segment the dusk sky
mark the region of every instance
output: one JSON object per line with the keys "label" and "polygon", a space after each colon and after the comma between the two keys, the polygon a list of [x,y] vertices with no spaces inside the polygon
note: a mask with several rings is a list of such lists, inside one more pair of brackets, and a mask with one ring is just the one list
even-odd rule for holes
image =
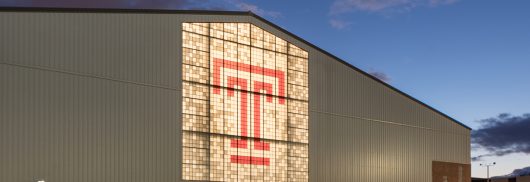
{"label": "dusk sky", "polygon": [[254,1],[232,0],[206,0],[188,1],[155,0],[151,1],[133,0],[95,0],[91,1],[71,0],[0,0],[0,6],[53,7],[114,8],[179,9],[203,9],[251,11],[360,68],[377,76],[393,86],[458,120],[474,129],[472,157],[478,157],[472,164],[472,177],[486,177],[486,168],[478,167],[480,163],[496,161],[498,165],[490,169],[493,176],[510,174],[513,170],[530,166],[530,115],[524,115],[530,112],[530,76],[526,75],[530,69],[530,1],[526,0],[334,0],[327,1],[285,0]]}

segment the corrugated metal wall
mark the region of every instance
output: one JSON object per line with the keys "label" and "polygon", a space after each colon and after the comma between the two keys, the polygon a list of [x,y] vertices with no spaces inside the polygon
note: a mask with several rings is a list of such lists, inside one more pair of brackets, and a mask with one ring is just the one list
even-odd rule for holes
{"label": "corrugated metal wall", "polygon": [[460,163],[470,163],[469,130],[371,79],[292,37],[250,16],[232,15],[209,15],[102,13],[0,12],[0,104],[0,181],[33,181],[40,178],[50,182],[90,181],[179,181],[181,151],[180,147],[181,78],[181,37],[181,22],[251,22],[309,51],[310,57],[310,181],[420,182],[431,181],[431,164],[432,160]]}
{"label": "corrugated metal wall", "polygon": [[176,163],[180,157],[177,152],[180,141],[178,136],[180,104],[179,64],[178,63],[180,40],[175,17],[162,15],[117,14],[13,13],[2,12],[0,18],[0,182],[33,182],[40,178],[50,182],[115,182],[176,181],[179,175]]}
{"label": "corrugated metal wall", "polygon": [[433,160],[466,164],[470,162],[469,130],[376,82],[320,53],[311,54],[310,75],[310,178],[320,181],[352,181],[405,182],[415,181],[420,182],[431,181],[431,164]]}

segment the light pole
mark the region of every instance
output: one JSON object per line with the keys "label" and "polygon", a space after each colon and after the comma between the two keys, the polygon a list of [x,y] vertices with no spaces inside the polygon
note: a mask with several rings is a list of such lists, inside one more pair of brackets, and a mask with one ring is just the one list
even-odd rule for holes
{"label": "light pole", "polygon": [[488,168],[487,169],[487,181],[490,182],[490,178],[489,171],[490,166],[492,166],[496,165],[496,162],[492,162],[494,163],[486,163],[482,164],[481,162],[480,166]]}

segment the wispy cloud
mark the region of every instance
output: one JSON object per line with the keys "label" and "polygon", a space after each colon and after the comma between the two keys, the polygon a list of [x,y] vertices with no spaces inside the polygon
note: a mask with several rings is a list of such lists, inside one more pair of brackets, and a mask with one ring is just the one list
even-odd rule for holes
{"label": "wispy cloud", "polygon": [[330,19],[329,22],[332,27],[336,29],[344,29],[348,27],[352,24],[351,22],[337,19]]}
{"label": "wispy cloud", "polygon": [[[350,12],[358,11],[365,12],[375,13],[379,13],[385,16],[390,16],[396,14],[402,13],[409,12],[414,9],[420,7],[434,7],[456,3],[461,0],[334,0],[329,9],[330,18],[329,22],[331,26],[336,29],[344,29],[348,25],[344,19],[344,15]],[[343,17],[340,21],[338,18],[340,17]]]}
{"label": "wispy cloud", "polygon": [[432,6],[441,5],[445,5],[452,4],[458,1],[459,0],[430,0],[429,3]]}
{"label": "wispy cloud", "polygon": [[494,151],[490,153],[476,156],[471,158],[471,160],[475,162],[482,161],[485,159],[483,158],[498,156],[503,156],[511,153],[515,153],[514,152],[510,150],[511,151]]}
{"label": "wispy cloud", "polygon": [[265,10],[254,4],[248,3],[242,0],[0,0],[0,6],[10,6],[33,7],[48,7],[71,8],[120,8],[143,9],[173,9],[196,10],[228,10],[251,11],[261,16],[274,17],[272,18],[279,17],[281,13],[274,11]]}
{"label": "wispy cloud", "polygon": [[382,81],[386,82],[390,82],[391,80],[391,79],[386,73],[378,71],[371,71],[368,73]]}
{"label": "wispy cloud", "polygon": [[254,4],[250,4],[245,2],[234,0],[232,0],[233,4],[240,10],[246,11],[250,11],[258,15],[262,16],[266,16],[275,18],[281,16],[281,14],[280,12],[265,10],[261,8]]}
{"label": "wispy cloud", "polygon": [[393,10],[394,11],[407,11],[414,8],[423,6],[427,6],[431,7],[441,5],[451,4],[456,2],[459,0],[337,0],[332,3],[330,10],[330,15],[336,15],[341,14],[357,10],[357,11],[361,11],[376,12]]}
{"label": "wispy cloud", "polygon": [[480,129],[473,131],[472,136],[472,143],[475,147],[473,148],[481,148],[490,152],[489,154],[478,156],[472,158],[475,162],[485,157],[498,156],[502,156],[514,153],[521,153],[530,154],[530,130],[530,114],[526,114],[521,116],[514,116],[507,114],[500,114],[499,116],[478,121],[483,124]]}
{"label": "wispy cloud", "polygon": [[485,154],[483,155],[479,155],[471,158],[472,161],[474,162],[483,161],[483,158],[494,156],[496,155],[490,154]]}

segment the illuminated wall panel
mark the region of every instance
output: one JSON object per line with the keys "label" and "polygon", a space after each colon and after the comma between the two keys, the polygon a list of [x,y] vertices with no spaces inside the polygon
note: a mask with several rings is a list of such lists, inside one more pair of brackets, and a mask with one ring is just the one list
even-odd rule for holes
{"label": "illuminated wall panel", "polygon": [[183,23],[183,160],[182,167],[184,180],[217,181],[308,181],[308,53],[294,45],[260,28],[248,23]]}

